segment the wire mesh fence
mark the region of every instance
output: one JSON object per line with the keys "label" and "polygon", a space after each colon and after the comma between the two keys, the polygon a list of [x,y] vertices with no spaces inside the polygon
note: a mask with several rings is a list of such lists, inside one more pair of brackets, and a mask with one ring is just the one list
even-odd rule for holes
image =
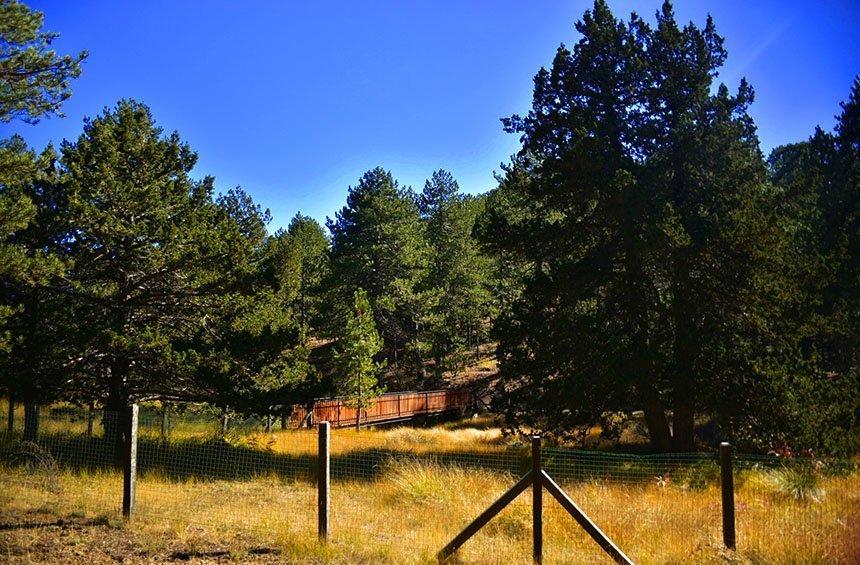
{"label": "wire mesh fence", "polygon": [[0,505],[5,526],[53,524],[70,518],[91,520],[105,523],[119,518],[122,493],[121,473],[116,466],[117,459],[104,430],[115,430],[118,422],[116,413],[92,412],[87,414],[66,407],[33,409],[25,417],[24,408],[19,406],[12,416],[0,437]]}
{"label": "wire mesh fence", "polygon": [[[135,512],[129,524],[147,554],[181,558],[227,550],[243,555],[276,552],[280,560],[307,556],[369,562],[428,561],[466,525],[530,469],[531,461],[527,443],[466,422],[425,428],[332,429],[330,439],[331,497],[329,544],[317,544],[317,432],[312,429],[282,429],[259,418],[234,418],[224,434],[219,412],[200,406],[173,406],[167,414],[159,404],[140,407],[137,446],[137,488]],[[720,467],[716,453],[665,455],[630,455],[547,446],[542,450],[543,467],[591,519],[636,562],[706,561],[722,554]],[[122,524],[122,473],[113,436],[120,425],[120,414],[70,406],[42,407],[35,441],[24,441],[24,409],[15,410],[11,434],[5,426],[0,434],[0,539],[15,527],[74,521],[90,524]],[[851,533],[860,516],[860,478],[854,462],[738,455],[734,459],[734,487],[738,550],[749,559],[771,562],[793,561],[850,562],[860,543]],[[462,547],[458,555],[465,562],[531,562],[531,496],[527,490]],[[544,496],[544,562],[605,562],[608,558],[555,501]]]}

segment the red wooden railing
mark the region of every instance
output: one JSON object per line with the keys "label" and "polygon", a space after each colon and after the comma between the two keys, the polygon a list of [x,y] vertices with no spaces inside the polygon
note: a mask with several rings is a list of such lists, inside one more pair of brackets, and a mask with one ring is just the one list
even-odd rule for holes
{"label": "red wooden railing", "polygon": [[[438,390],[422,392],[401,392],[385,394],[372,400],[370,406],[361,409],[361,425],[407,420],[417,416],[439,414],[454,410],[467,408],[471,402],[471,392],[465,388],[457,390]],[[308,422],[308,411],[301,407],[295,407],[289,421],[294,428],[323,421],[329,421],[332,427],[342,427],[356,425],[356,408],[349,406],[349,398],[331,398],[329,399],[318,399],[313,405],[311,418]]]}

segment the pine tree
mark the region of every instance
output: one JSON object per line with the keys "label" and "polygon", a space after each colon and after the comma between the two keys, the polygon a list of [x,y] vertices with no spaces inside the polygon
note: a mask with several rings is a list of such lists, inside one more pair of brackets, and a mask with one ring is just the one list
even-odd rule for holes
{"label": "pine tree", "polygon": [[570,52],[564,45],[558,49],[551,70],[541,69],[535,77],[533,108],[526,118],[515,116],[503,121],[507,131],[521,133],[523,147],[508,171],[502,199],[487,208],[490,218],[481,221],[499,229],[497,234],[482,228],[485,243],[510,253],[527,270],[521,295],[497,318],[493,332],[499,341],[500,379],[508,423],[567,435],[603,422],[604,414],[630,406],[633,391],[648,413],[652,437],[660,432],[660,410],[648,405],[660,391],[653,365],[654,297],[648,293],[646,243],[649,208],[635,177],[636,160],[630,149],[635,136],[635,94],[642,81],[640,41],[625,24],[615,19],[604,2],[598,2],[575,26],[583,37]]}
{"label": "pine tree", "polygon": [[44,15],[40,12],[31,10],[24,4],[15,0],[0,0],[0,36],[3,46],[0,52],[0,122],[9,122],[14,119],[35,123],[40,117],[54,114],[61,115],[60,106],[71,94],[69,82],[81,74],[81,63],[88,57],[86,50],[75,56],[59,56],[49,47],[59,34],[41,31]]}
{"label": "pine tree", "polygon": [[283,284],[276,244],[279,239],[267,237],[265,226],[269,219],[269,213],[258,205],[241,188],[237,187],[215,200],[227,219],[219,222],[238,231],[232,238],[239,246],[234,254],[238,259],[220,275],[223,280],[229,279],[220,292],[210,298],[206,315],[210,321],[197,336],[191,349],[199,351],[202,358],[196,369],[198,386],[208,392],[206,399],[222,409],[267,416],[276,413],[287,416],[293,405],[304,403],[318,393],[316,375],[309,362],[309,350],[305,343],[305,333],[294,308],[292,289]]}
{"label": "pine tree", "polygon": [[38,405],[58,399],[65,387],[64,363],[69,354],[66,328],[72,318],[62,299],[53,289],[60,281],[64,266],[58,257],[61,229],[58,221],[59,211],[64,205],[59,188],[58,170],[55,164],[57,155],[50,146],[39,155],[28,149],[21,138],[13,137],[9,142],[0,144],[0,170],[0,193],[10,199],[28,205],[17,223],[14,214],[10,220],[14,222],[0,250],[0,381],[11,398],[25,403],[25,437],[35,439],[38,427]]}
{"label": "pine tree", "polygon": [[336,328],[343,324],[347,316],[342,305],[349,304],[351,289],[362,288],[367,292],[387,358],[396,361],[406,353],[412,369],[421,362],[413,354],[421,349],[415,343],[420,340],[424,301],[417,293],[417,286],[426,268],[427,256],[423,230],[417,206],[410,190],[400,188],[389,172],[377,168],[364,174],[356,187],[350,187],[346,206],[326,223],[332,236],[331,267],[328,279],[329,297],[327,301],[331,310],[327,315],[331,327]]}
{"label": "pine tree", "polygon": [[436,379],[440,380],[449,356],[461,350],[472,341],[477,345],[483,321],[488,314],[490,300],[486,282],[490,265],[480,252],[478,245],[472,234],[478,210],[477,201],[459,194],[459,186],[450,173],[440,169],[427,181],[419,198],[419,209],[426,226],[426,237],[430,250],[427,274],[422,284],[429,302],[426,315],[431,353],[435,361]]}
{"label": "pine tree", "polygon": [[272,244],[273,250],[278,256],[278,272],[283,286],[288,289],[291,296],[290,300],[300,323],[307,333],[310,328],[321,325],[319,314],[322,304],[322,284],[328,269],[328,252],[329,242],[323,229],[317,221],[299,213],[291,221],[287,229],[276,234]]}
{"label": "pine tree", "polygon": [[855,80],[848,101],[843,103],[835,132],[831,133],[818,128],[808,141],[775,148],[769,160],[772,181],[783,191],[784,206],[793,219],[791,264],[785,265],[800,291],[784,304],[800,343],[798,365],[785,379],[787,417],[779,421],[776,432],[782,439],[800,447],[842,454],[853,452],[860,441],[860,332],[858,325],[858,260],[858,217],[860,213],[860,184],[857,173],[860,156],[857,117],[860,104],[860,81]]}
{"label": "pine tree", "polygon": [[122,410],[132,398],[197,398],[207,392],[196,375],[201,353],[196,336],[210,326],[209,310],[218,307],[243,273],[252,270],[248,239],[250,231],[263,229],[229,211],[238,202],[216,204],[212,198],[212,178],[196,181],[189,176],[197,157],[176,133],[165,137],[144,104],[125,100],[86,124],[83,133],[76,142],[64,144],[62,154],[63,190],[68,202],[63,254],[75,263],[68,275],[68,294],[77,318],[88,323],[74,325],[69,332],[79,353],[68,365],[80,394],[101,399],[107,410]]}
{"label": "pine tree", "polygon": [[540,428],[564,435],[577,435],[598,424],[611,433],[614,425],[606,417],[643,408],[653,447],[658,450],[693,450],[693,426],[696,413],[718,413],[726,433],[747,428],[765,404],[783,364],[759,354],[778,344],[778,336],[765,320],[781,312],[769,306],[782,283],[776,264],[767,255],[781,246],[781,218],[770,212],[776,195],[769,189],[748,108],[753,93],[744,80],[734,96],[722,85],[712,92],[712,83],[727,54],[710,18],[703,29],[691,23],[679,29],[668,1],[660,11],[653,29],[634,13],[627,24],[615,18],[603,1],[598,0],[576,26],[582,37],[570,51],[560,46],[550,70],[541,69],[535,78],[533,107],[528,116],[503,120],[507,130],[521,134],[523,146],[504,179],[503,197],[490,205],[482,225],[497,225],[505,236],[494,244],[486,227],[480,227],[486,244],[503,248],[528,270],[522,293],[496,322],[503,391],[511,425]]}
{"label": "pine tree", "polygon": [[734,401],[727,403],[724,398],[761,397],[751,389],[771,379],[767,374],[758,374],[754,364],[741,362],[742,341],[756,341],[763,349],[767,344],[761,340],[774,338],[757,318],[765,313],[764,289],[755,287],[758,274],[767,271],[765,247],[776,243],[769,229],[778,230],[767,209],[774,196],[767,193],[766,172],[748,108],[754,97],[751,87],[743,79],[734,97],[723,84],[712,94],[712,84],[727,55],[710,16],[702,30],[691,24],[679,28],[670,3],[666,2],[657,16],[657,27],[650,31],[641,25],[645,39],[645,116],[642,144],[647,156],[642,178],[648,185],[649,198],[665,204],[658,221],[668,226],[663,241],[669,268],[665,274],[667,283],[667,327],[671,333],[672,358],[665,368],[671,391],[673,449],[686,452],[693,449],[695,413],[714,408],[717,404],[726,427],[729,419],[745,419],[745,410]]}
{"label": "pine tree", "polygon": [[382,342],[375,325],[372,309],[366,292],[360,288],[355,291],[353,310],[339,339],[336,355],[336,362],[341,373],[340,392],[348,397],[348,404],[356,409],[356,430],[361,428],[361,411],[372,405],[371,400],[385,391],[379,383],[379,374],[385,363],[376,362],[374,358],[382,349]]}
{"label": "pine tree", "polygon": [[[36,438],[38,409],[33,402],[50,400],[57,392],[55,375],[48,369],[56,359],[43,351],[34,358],[26,353],[36,353],[38,343],[59,343],[59,334],[46,338],[47,331],[32,331],[35,323],[47,329],[51,325],[42,317],[37,317],[36,310],[41,306],[38,287],[60,271],[59,260],[44,251],[52,246],[44,238],[46,232],[32,226],[31,222],[40,214],[45,222],[44,212],[28,193],[39,186],[49,193],[44,176],[38,172],[49,173],[44,164],[54,159],[51,148],[38,161],[19,136],[0,142],[0,278],[4,291],[0,304],[0,351],[3,376],[9,396],[10,412],[14,407],[14,394],[23,394],[26,404],[25,431],[28,438]],[[74,56],[59,56],[48,47],[58,34],[41,31],[44,15],[15,0],[0,0],[0,122],[7,123],[15,119],[34,124],[43,116],[61,115],[60,106],[71,94],[68,82],[81,74],[80,64],[87,56],[86,51]],[[56,307],[46,307],[41,312],[60,313]],[[19,334],[25,326],[31,329],[26,336]],[[13,345],[19,350],[11,352]]]}

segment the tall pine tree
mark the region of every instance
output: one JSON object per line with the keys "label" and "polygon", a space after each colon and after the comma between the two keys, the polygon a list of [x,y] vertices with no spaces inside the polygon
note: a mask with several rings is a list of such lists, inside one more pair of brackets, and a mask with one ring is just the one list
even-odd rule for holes
{"label": "tall pine tree", "polygon": [[343,306],[351,303],[350,296],[354,288],[363,288],[367,293],[381,337],[386,357],[393,361],[410,361],[405,371],[413,371],[421,361],[417,352],[421,351],[423,300],[418,294],[417,286],[427,266],[427,250],[417,205],[410,190],[401,188],[389,172],[377,167],[364,174],[355,187],[350,187],[346,206],[327,222],[332,237],[331,266],[329,277],[329,322],[334,328],[342,327],[348,315]]}
{"label": "tall pine tree", "polygon": [[462,196],[456,181],[448,171],[438,170],[427,180],[419,200],[419,208],[426,227],[426,236],[429,248],[429,264],[426,277],[422,284],[429,302],[427,314],[427,332],[437,380],[441,379],[442,370],[453,368],[448,362],[451,355],[462,350],[465,346],[478,343],[484,320],[488,315],[490,300],[487,282],[490,264],[480,252],[477,242],[472,235],[478,208],[478,200]]}
{"label": "tall pine tree", "polygon": [[[747,109],[753,95],[745,81],[734,96],[723,86],[711,87],[726,54],[710,18],[704,27],[676,25],[671,5],[665,2],[654,29],[633,13],[628,23],[617,20],[603,1],[598,0],[576,26],[582,37],[571,50],[560,46],[550,70],[542,69],[535,78],[533,106],[528,116],[503,120],[508,131],[520,133],[523,147],[504,178],[505,197],[491,204],[481,224],[498,226],[507,236],[500,245],[530,269],[522,294],[497,321],[502,389],[507,400],[509,422],[567,435],[581,433],[598,424],[611,431],[608,415],[642,409],[655,450],[693,450],[695,415],[718,413],[726,433],[746,427],[766,401],[781,368],[773,360],[755,356],[779,340],[767,319],[775,311],[765,280],[779,273],[765,258],[779,242],[780,218],[768,212],[775,195],[766,186],[765,170]],[[485,240],[493,236],[482,226]]]}
{"label": "tall pine tree", "polygon": [[336,356],[336,363],[340,371],[339,389],[341,393],[347,397],[348,404],[356,409],[356,429],[359,430],[361,425],[361,412],[371,405],[372,399],[385,391],[379,383],[379,375],[384,364],[373,359],[382,349],[382,342],[375,325],[372,309],[366,292],[362,289],[357,289],[354,294],[353,309],[338,341]]}

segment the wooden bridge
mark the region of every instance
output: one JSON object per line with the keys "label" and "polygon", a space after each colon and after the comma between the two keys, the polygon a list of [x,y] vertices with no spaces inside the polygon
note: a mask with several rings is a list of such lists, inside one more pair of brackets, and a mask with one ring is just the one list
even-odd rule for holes
{"label": "wooden bridge", "polygon": [[[362,425],[384,424],[410,420],[418,417],[443,414],[467,409],[471,404],[471,392],[466,389],[414,392],[416,391],[389,393],[375,398],[367,408],[362,408],[360,420]],[[354,426],[358,415],[356,408],[349,406],[349,399],[344,397],[316,400],[310,413],[306,408],[295,408],[289,420],[293,427],[312,425],[321,421],[329,421],[332,427]]]}

